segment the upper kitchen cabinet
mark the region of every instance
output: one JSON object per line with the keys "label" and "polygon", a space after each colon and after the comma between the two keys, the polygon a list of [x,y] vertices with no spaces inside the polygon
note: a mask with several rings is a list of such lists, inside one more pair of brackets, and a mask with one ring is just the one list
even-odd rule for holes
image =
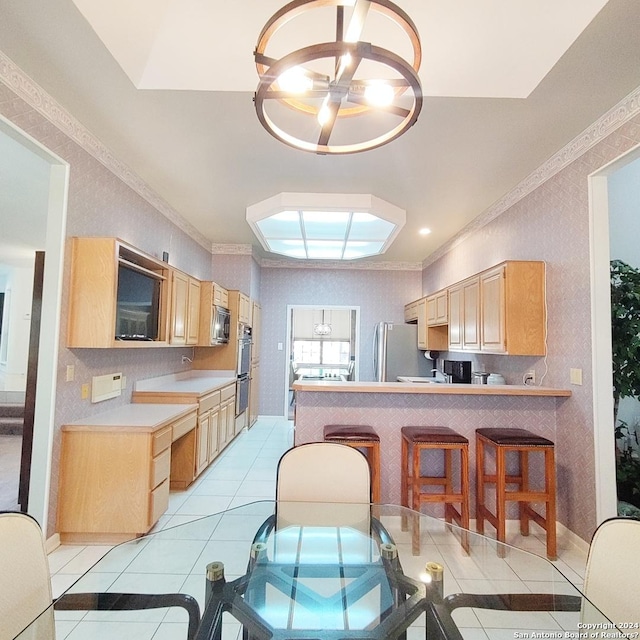
{"label": "upper kitchen cabinet", "polygon": [[494,353],[500,354],[541,356],[546,354],[545,340],[546,322],[545,297],[545,271],[543,262],[525,261],[507,261],[449,288],[449,350]]}
{"label": "upper kitchen cabinet", "polygon": [[432,326],[444,325],[448,324],[448,293],[446,289],[426,297],[426,319],[427,325]]}
{"label": "upper kitchen cabinet", "polygon": [[211,283],[212,304],[228,309],[229,305],[229,297],[228,290],[214,282]]}
{"label": "upper kitchen cabinet", "polygon": [[171,302],[170,325],[170,345],[196,345],[198,341],[200,306],[200,282],[193,278],[177,270],[171,269]]}
{"label": "upper kitchen cabinet", "polygon": [[252,320],[251,324],[252,328],[252,345],[251,360],[253,364],[257,363],[259,359],[261,332],[261,305],[255,301],[252,301]]}
{"label": "upper kitchen cabinet", "polygon": [[67,347],[75,348],[143,347],[167,345],[170,298],[169,288],[170,268],[167,264],[149,256],[116,238],[75,237],[71,239],[71,271],[69,293],[69,308],[67,332]]}
{"label": "upper kitchen cabinet", "polygon": [[447,326],[430,326],[428,322],[428,299],[426,297],[416,301],[417,319],[417,348],[421,350],[446,350],[448,346],[447,331]]}
{"label": "upper kitchen cabinet", "polygon": [[545,264],[541,262],[527,261],[508,261],[480,274],[481,322],[481,347],[483,351],[516,355],[542,356],[546,354]]}
{"label": "upper kitchen cabinet", "polygon": [[477,276],[450,287],[448,291],[448,316],[449,320],[448,329],[449,338],[448,343],[449,350],[464,350],[477,351],[480,347],[480,317],[479,294],[479,280]]}
{"label": "upper kitchen cabinet", "polygon": [[417,322],[418,318],[418,301],[416,300],[405,305],[404,310],[404,319],[405,323],[413,323]]}
{"label": "upper kitchen cabinet", "polygon": [[198,346],[220,346],[228,343],[230,331],[230,320],[228,291],[214,282],[202,281],[200,285],[200,313]]}
{"label": "upper kitchen cabinet", "polygon": [[233,291],[229,294],[237,297],[238,322],[251,327],[252,321],[252,307],[250,298],[245,294],[239,291]]}

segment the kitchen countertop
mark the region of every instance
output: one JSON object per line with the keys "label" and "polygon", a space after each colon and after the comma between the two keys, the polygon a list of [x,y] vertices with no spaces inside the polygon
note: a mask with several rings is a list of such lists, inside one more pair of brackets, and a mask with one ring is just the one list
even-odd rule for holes
{"label": "kitchen countertop", "polygon": [[134,395],[139,392],[189,394],[202,395],[236,382],[236,374],[232,371],[191,370],[187,372],[169,375],[137,381],[134,386]]}
{"label": "kitchen countertop", "polygon": [[197,409],[197,404],[137,404],[133,403],[99,414],[75,421],[62,427],[63,431],[103,430],[108,431],[120,430],[129,431],[133,430],[141,432],[154,432]]}
{"label": "kitchen countertop", "polygon": [[558,389],[546,387],[518,385],[483,385],[436,383],[387,382],[329,381],[310,381],[300,380],[293,383],[293,390],[298,391],[331,392],[350,393],[382,393],[405,394],[475,395],[490,396],[494,395],[511,396],[540,396],[563,397],[571,396],[571,391],[567,389]]}

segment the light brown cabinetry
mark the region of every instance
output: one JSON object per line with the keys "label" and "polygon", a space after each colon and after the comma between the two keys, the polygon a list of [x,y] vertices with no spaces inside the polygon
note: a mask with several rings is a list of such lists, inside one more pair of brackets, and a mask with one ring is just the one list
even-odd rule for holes
{"label": "light brown cabinetry", "polygon": [[414,301],[405,305],[404,310],[404,319],[405,323],[413,323],[417,322],[418,318],[418,308],[417,310],[418,301]]}
{"label": "light brown cabinetry", "polygon": [[210,284],[212,284],[212,300],[213,304],[220,306],[224,308],[228,308],[229,304],[228,290],[214,282]]}
{"label": "light brown cabinetry", "polygon": [[172,488],[186,488],[200,475],[234,437],[235,399],[235,382],[204,394],[163,391],[134,391],[132,399],[136,403],[167,403],[171,404],[198,403],[197,423],[192,435],[192,445],[181,461],[181,470],[180,483],[174,483],[173,470],[171,484]]}
{"label": "light brown cabinetry", "polygon": [[423,298],[417,301],[416,309],[417,311],[417,327],[418,331],[417,344],[418,349],[424,350],[428,349],[427,318],[427,298]]}
{"label": "light brown cabinetry", "polygon": [[115,542],[145,534],[154,525],[168,506],[170,475],[173,460],[172,441],[175,427],[178,438],[186,438],[195,425],[196,411],[188,407],[177,418],[162,420],[151,426],[126,426],[128,422],[108,424],[82,424],[67,425],[62,428],[62,440],[58,502],[58,520],[57,527],[63,542]]}
{"label": "light brown cabinetry", "polygon": [[230,302],[234,300],[237,311],[238,322],[251,327],[252,321],[252,310],[251,299],[245,294],[239,291],[229,291],[230,306],[235,306]]}
{"label": "light brown cabinetry", "polygon": [[260,366],[258,362],[251,365],[250,379],[251,377],[250,386],[249,411],[249,422],[248,426],[250,427],[257,421],[259,409],[259,376]]}
{"label": "light brown cabinetry", "polygon": [[171,269],[171,303],[170,326],[170,344],[175,345],[195,345],[198,341],[200,302],[200,282],[193,278],[177,270]]}
{"label": "light brown cabinetry", "polygon": [[[168,265],[115,238],[76,237],[71,239],[71,271],[69,287],[69,311],[67,331],[67,346],[71,348],[98,348],[167,346],[170,269]],[[161,283],[158,316],[158,338],[152,341],[116,340],[118,276],[120,264],[155,278]]]}
{"label": "light brown cabinetry", "polygon": [[435,294],[428,296],[426,300],[427,308],[426,313],[427,317],[426,320],[428,326],[435,326],[448,324],[448,293],[446,289]]}
{"label": "light brown cabinetry", "polygon": [[546,313],[545,308],[545,274],[544,263],[533,261],[508,261],[449,288],[449,349],[453,351],[465,350],[477,352],[540,356],[545,354]]}

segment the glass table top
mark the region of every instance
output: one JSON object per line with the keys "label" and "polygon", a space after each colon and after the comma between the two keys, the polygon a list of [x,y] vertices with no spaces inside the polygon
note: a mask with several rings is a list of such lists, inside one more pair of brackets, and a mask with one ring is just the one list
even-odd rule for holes
{"label": "glass table top", "polygon": [[[577,637],[587,624],[611,622],[582,596],[579,588],[546,559],[399,506],[302,503],[277,503],[264,500],[182,524],[114,547],[64,594],[105,592],[190,594],[198,603],[202,617],[197,639],[236,637],[241,623],[248,638],[394,638],[407,631],[431,638],[522,638],[536,631],[558,638]],[[105,640],[122,637],[121,625],[131,625],[131,637],[147,639],[139,633],[144,622],[153,630],[148,639],[187,638],[187,613],[181,609],[163,609],[147,611],[55,611],[55,621],[73,619],[74,625],[68,640]],[[38,628],[53,612],[46,612],[17,638],[46,638]],[[120,631],[109,634],[109,625],[117,620]]]}

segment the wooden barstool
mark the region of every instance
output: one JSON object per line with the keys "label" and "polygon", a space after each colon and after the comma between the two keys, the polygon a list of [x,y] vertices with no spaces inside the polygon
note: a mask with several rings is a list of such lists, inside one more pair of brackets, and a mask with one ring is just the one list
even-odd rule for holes
{"label": "wooden barstool", "polygon": [[380,438],[376,431],[371,427],[367,425],[355,425],[333,424],[324,426],[323,435],[324,441],[344,444],[361,450],[368,459],[371,474],[372,502],[376,503],[380,503],[381,498],[380,465]]}
{"label": "wooden barstool", "polygon": [[[401,459],[401,504],[419,512],[422,503],[444,503],[446,522],[451,523],[453,519],[464,529],[469,529],[469,502],[468,439],[448,427],[408,426],[401,429],[402,440]],[[421,453],[430,450],[442,450],[444,454],[444,476],[420,475]],[[454,489],[452,451],[460,451],[460,488],[457,493]],[[443,492],[430,492],[422,489],[430,486],[443,487]],[[465,550],[468,543],[464,534],[462,541]],[[459,512],[453,504],[460,504]],[[411,505],[408,499],[411,492]]]}
{"label": "wooden barstool", "polygon": [[[525,536],[529,534],[529,523],[532,519],[546,531],[547,558],[554,560],[557,556],[556,525],[556,483],[554,453],[554,443],[525,429],[517,428],[482,428],[476,430],[476,448],[477,490],[476,509],[477,529],[479,533],[484,533],[484,519],[488,520],[496,529],[497,541],[506,542],[506,502],[515,501],[519,503],[520,532]],[[545,464],[545,486],[543,491],[531,489],[529,485],[529,452],[544,452]],[[485,504],[485,487],[487,483],[496,485],[496,514],[491,513]],[[519,470],[517,475],[509,475],[506,466],[506,456],[508,452],[517,452],[519,459]],[[495,451],[495,473],[488,473],[485,469],[485,447],[493,447]],[[529,503],[542,503],[546,505],[544,518],[534,510]],[[517,489],[510,492],[505,488],[510,484],[517,484]]]}

